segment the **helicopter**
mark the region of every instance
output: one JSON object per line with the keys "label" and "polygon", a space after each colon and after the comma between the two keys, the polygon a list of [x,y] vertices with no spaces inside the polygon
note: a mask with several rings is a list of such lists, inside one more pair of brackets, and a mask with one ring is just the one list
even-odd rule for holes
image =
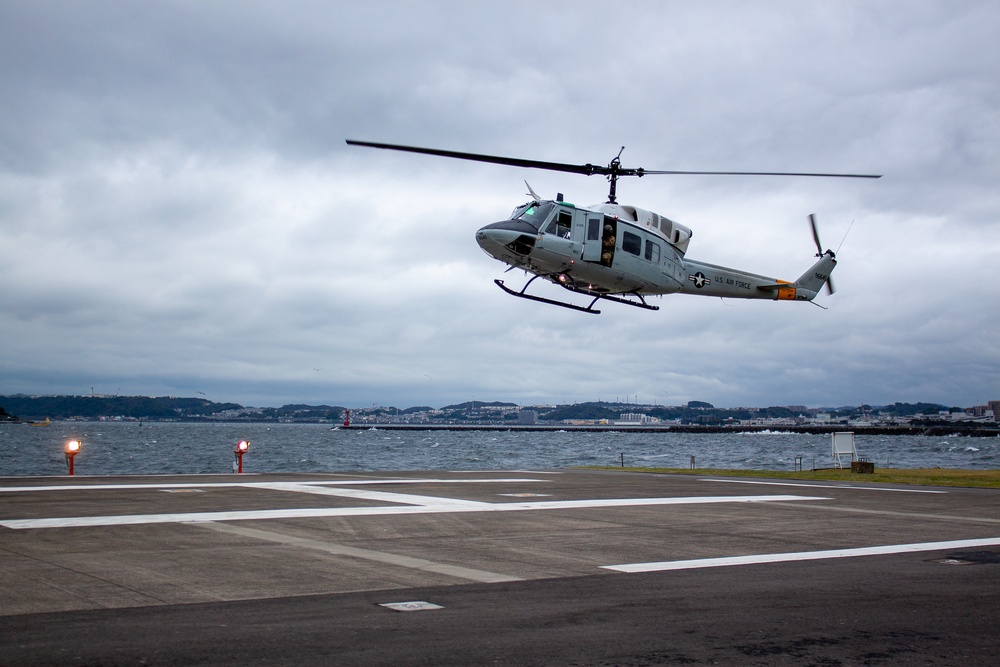
{"label": "helicopter", "polygon": [[[819,259],[793,282],[686,258],[693,230],[653,211],[617,203],[617,181],[622,176],[671,175],[790,176],[879,179],[882,175],[827,173],[702,171],[669,171],[622,167],[621,152],[606,166],[561,163],[347,139],[348,145],[390,150],[521,167],[607,177],[610,184],[608,200],[602,204],[580,207],[565,201],[560,192],[554,200],[542,199],[525,180],[531,200],[514,208],[508,219],[483,226],[476,233],[476,241],[487,254],[510,267],[506,271],[518,268],[533,275],[519,291],[507,286],[502,279],[493,280],[503,291],[513,296],[592,314],[602,312],[594,307],[600,300],[656,311],[660,307],[647,302],[646,297],[678,293],[729,298],[811,302],[825,286],[830,295],[835,291],[830,276],[837,263],[834,251],[822,247],[814,213],[808,216]],[[539,277],[592,300],[586,306],[527,293],[528,287]]]}

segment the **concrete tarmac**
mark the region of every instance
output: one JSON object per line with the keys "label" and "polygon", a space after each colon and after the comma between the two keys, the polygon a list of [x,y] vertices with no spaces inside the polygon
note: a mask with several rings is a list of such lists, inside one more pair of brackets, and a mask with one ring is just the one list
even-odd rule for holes
{"label": "concrete tarmac", "polygon": [[609,471],[541,470],[199,476],[0,478],[0,665],[268,664],[465,665],[748,665],[993,665],[1000,653],[1000,491],[644,474]]}

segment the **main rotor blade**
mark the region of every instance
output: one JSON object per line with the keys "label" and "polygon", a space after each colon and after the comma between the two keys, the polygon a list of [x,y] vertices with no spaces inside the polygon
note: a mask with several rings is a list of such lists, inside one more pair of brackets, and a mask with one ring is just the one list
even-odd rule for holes
{"label": "main rotor blade", "polygon": [[[520,167],[542,169],[589,175],[596,174],[602,174],[606,175],[611,173],[610,168],[589,164],[579,165],[479,154],[418,147],[350,140],[346,140],[347,144],[352,145],[407,152],[431,155]],[[620,174],[637,170],[618,170]]]}
{"label": "main rotor blade", "polygon": [[747,172],[725,171],[684,171],[662,170],[645,170],[643,169],[639,175],[648,175],[652,174],[663,175],[720,175],[743,176],[780,176],[813,177],[857,178],[878,179],[883,175],[857,174],[829,173],[776,172]]}
{"label": "main rotor blade", "polygon": [[616,157],[609,166],[594,165],[589,163],[581,165],[453,151],[429,148],[370,142],[346,139],[346,144],[352,145],[438,156],[527,168],[533,168],[588,175],[599,174],[609,176],[678,175],[787,176],[863,178],[881,179],[881,175],[825,173],[779,172],[698,171],[660,170],[646,170],[642,168],[622,168]]}

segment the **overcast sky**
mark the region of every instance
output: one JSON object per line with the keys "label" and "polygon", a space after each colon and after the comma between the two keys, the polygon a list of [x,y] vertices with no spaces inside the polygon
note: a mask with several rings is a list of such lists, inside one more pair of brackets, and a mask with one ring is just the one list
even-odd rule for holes
{"label": "overcast sky", "polygon": [[[0,393],[191,395],[264,407],[300,403],[400,407],[494,400],[530,404],[614,400],[674,405],[697,399],[721,406],[828,406],[925,401],[969,407],[1000,396],[1000,3],[985,1],[551,2],[58,2],[6,0],[0,4]],[[587,206],[606,199],[605,179],[346,146],[347,138],[564,162],[607,164],[624,145],[624,166],[677,170],[829,171],[885,174],[881,180],[652,176],[619,182],[619,202],[648,208],[694,229],[688,257],[794,281],[815,259],[806,216],[816,213],[825,247],[839,248],[834,293],[812,304],[673,296],[653,299],[657,313],[607,303],[596,317],[507,296],[492,283],[498,276],[519,287],[525,279],[480,251],[473,234],[526,200],[525,178],[538,193]],[[539,292],[568,295],[548,284]]]}

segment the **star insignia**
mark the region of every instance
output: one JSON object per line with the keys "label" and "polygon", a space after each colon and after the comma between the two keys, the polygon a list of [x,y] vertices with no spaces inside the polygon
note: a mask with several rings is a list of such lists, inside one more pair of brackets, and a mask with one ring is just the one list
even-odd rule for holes
{"label": "star insignia", "polygon": [[699,289],[703,287],[707,284],[711,284],[711,279],[707,278],[703,273],[699,272],[688,276],[688,279],[693,282],[695,287]]}

